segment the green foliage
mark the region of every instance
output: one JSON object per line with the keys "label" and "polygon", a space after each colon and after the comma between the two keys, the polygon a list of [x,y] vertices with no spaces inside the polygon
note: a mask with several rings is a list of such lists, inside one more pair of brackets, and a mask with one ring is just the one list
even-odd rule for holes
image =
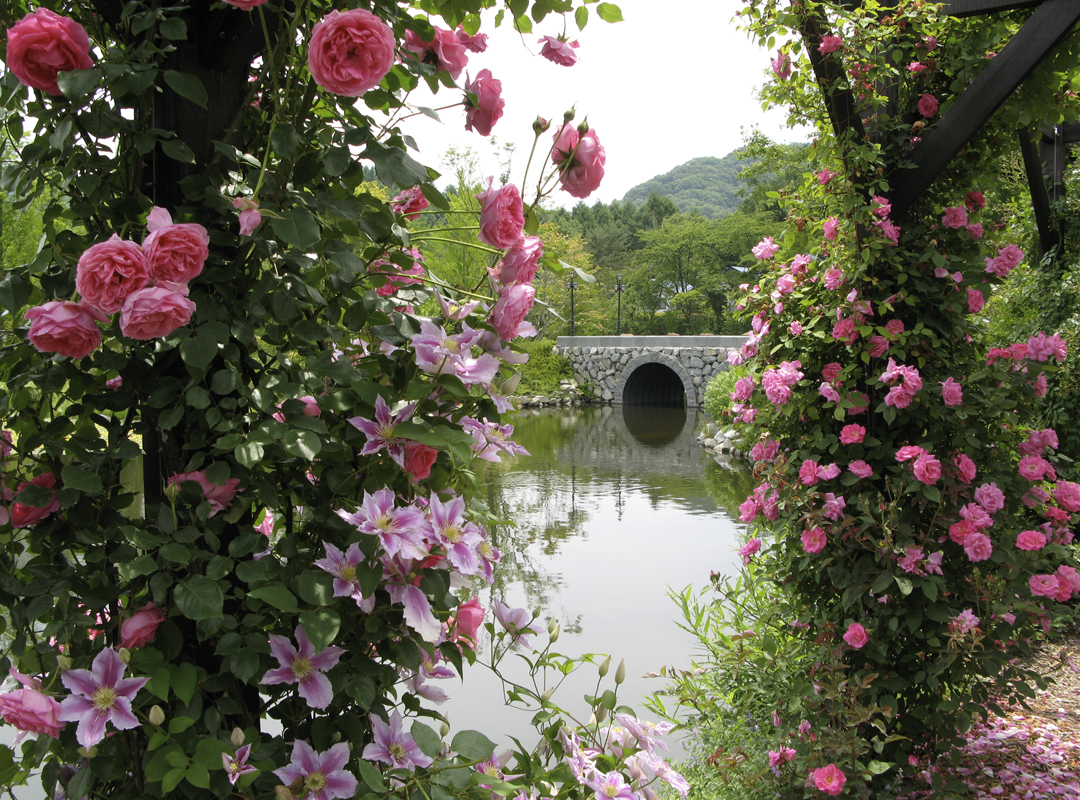
{"label": "green foliage", "polygon": [[547,395],[558,392],[560,382],[573,378],[570,360],[553,353],[555,339],[527,339],[519,342],[517,348],[529,355],[529,360],[521,368],[521,380],[514,393],[522,395],[531,394]]}
{"label": "green foliage", "polygon": [[654,193],[672,200],[681,212],[687,213],[695,211],[710,219],[718,219],[737,210],[740,204],[739,193],[744,186],[739,174],[746,160],[741,150],[736,150],[722,158],[708,157],[694,158],[662,175],[657,176],[629,190],[622,200],[642,204]]}
{"label": "green foliage", "polygon": [[730,419],[730,412],[733,402],[730,395],[734,388],[736,382],[750,373],[749,365],[744,364],[736,366],[731,366],[710,379],[705,391],[703,405],[705,411],[714,421],[722,423]]}

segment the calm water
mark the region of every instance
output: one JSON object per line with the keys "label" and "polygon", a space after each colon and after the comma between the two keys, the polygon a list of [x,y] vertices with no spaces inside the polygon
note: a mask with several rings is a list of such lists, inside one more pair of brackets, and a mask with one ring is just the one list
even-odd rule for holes
{"label": "calm water", "polygon": [[[521,411],[513,417],[514,438],[533,455],[493,464],[484,476],[488,501],[495,514],[516,521],[516,529],[499,528],[494,537],[503,555],[493,588],[480,599],[488,601],[491,591],[512,607],[543,608],[541,620],[558,619],[563,631],[555,649],[563,654],[606,653],[612,656],[611,678],[620,659],[627,661],[627,680],[620,690],[620,702],[632,706],[644,718],[650,717],[641,699],[664,686],[663,679],[642,677],[665,666],[688,667],[696,652],[692,637],[677,626],[677,606],[668,598],[668,588],[707,587],[711,571],[732,575],[739,565],[737,507],[750,491],[749,476],[732,475],[719,468],[694,440],[702,418],[696,410],[604,407],[568,410]],[[504,707],[499,683],[474,667],[465,682],[442,682],[452,699],[443,707],[454,729],[476,728],[491,736],[500,732],[531,741],[529,714]],[[588,665],[580,679],[562,687],[553,699],[585,720],[590,714],[580,695],[595,692],[596,669]]]}

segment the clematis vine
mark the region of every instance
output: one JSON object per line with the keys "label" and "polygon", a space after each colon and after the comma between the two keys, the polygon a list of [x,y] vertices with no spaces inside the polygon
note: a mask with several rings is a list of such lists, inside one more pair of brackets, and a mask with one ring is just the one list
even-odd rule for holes
{"label": "clematis vine", "polygon": [[138,727],[140,723],[132,711],[132,701],[140,689],[148,682],[149,678],[124,678],[125,666],[116,650],[107,647],[96,656],[90,669],[66,670],[60,678],[72,694],[62,700],[58,717],[59,721],[78,721],[76,740],[85,748],[93,747],[105,738],[106,723],[110,723],[118,730],[126,730]]}
{"label": "clematis vine", "polygon": [[297,626],[295,634],[299,647],[294,647],[286,637],[270,634],[270,651],[279,662],[280,666],[265,673],[259,683],[268,685],[297,683],[300,695],[311,708],[325,709],[333,699],[332,685],[324,672],[337,664],[344,651],[339,647],[330,645],[317,654],[303,626]]}

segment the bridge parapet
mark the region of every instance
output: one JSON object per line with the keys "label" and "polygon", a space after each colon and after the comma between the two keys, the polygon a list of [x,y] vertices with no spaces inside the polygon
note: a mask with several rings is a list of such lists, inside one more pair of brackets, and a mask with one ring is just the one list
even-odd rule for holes
{"label": "bridge parapet", "polygon": [[728,352],[740,349],[746,341],[746,336],[591,336],[587,337],[558,337],[555,352],[570,359],[577,382],[593,384],[603,400],[617,404],[702,406],[705,387],[710,379],[728,368]]}

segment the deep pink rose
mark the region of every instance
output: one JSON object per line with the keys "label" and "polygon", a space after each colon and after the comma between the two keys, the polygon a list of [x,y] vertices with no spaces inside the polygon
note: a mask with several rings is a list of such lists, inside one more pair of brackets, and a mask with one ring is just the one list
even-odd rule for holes
{"label": "deep pink rose", "polygon": [[555,164],[560,165],[560,178],[563,189],[573,196],[583,200],[598,188],[604,176],[606,160],[606,154],[593,128],[589,128],[583,134],[569,124],[565,124],[557,133],[552,159]]}
{"label": "deep pink rose", "polygon": [[856,424],[850,424],[843,427],[841,431],[840,440],[842,444],[848,444],[861,443],[865,436],[866,430],[863,426]]}
{"label": "deep pink rose", "polygon": [[502,340],[510,342],[517,334],[518,328],[524,321],[535,300],[535,291],[531,284],[518,284],[504,287],[497,302],[491,310],[488,321],[496,330]]}
{"label": "deep pink rose", "polygon": [[869,348],[868,352],[871,357],[876,358],[880,358],[891,349],[891,343],[886,337],[879,335],[873,335],[868,342]]}
{"label": "deep pink rose", "polygon": [[988,560],[992,554],[992,542],[986,534],[979,532],[970,533],[963,539],[963,547],[969,559],[973,562]]}
{"label": "deep pink rose", "polygon": [[479,33],[472,35],[468,34],[460,25],[454,32],[459,42],[469,51],[475,53],[481,53],[486,51],[488,44],[488,38],[487,34]]}
{"label": "deep pink rose", "polygon": [[232,202],[233,207],[240,211],[239,218],[240,230],[240,234],[244,236],[251,236],[261,223],[262,217],[259,211],[259,204],[251,198],[237,197]]}
{"label": "deep pink rose", "polygon": [[421,284],[426,274],[422,254],[415,248],[400,251],[411,258],[413,262],[411,266],[406,267],[387,259],[381,258],[370,262],[368,266],[369,275],[376,276],[380,273],[386,273],[385,277],[375,277],[372,284],[376,286],[376,292],[383,297],[391,296],[399,289],[412,284]]}
{"label": "deep pink rose", "polygon": [[454,32],[440,28],[435,28],[435,37],[430,41],[423,40],[413,30],[406,30],[404,49],[415,54],[421,62],[435,67],[436,71],[446,71],[455,82],[468,63],[468,58],[465,47]]}
{"label": "deep pink rose", "polygon": [[23,687],[4,694],[0,696],[0,718],[22,731],[46,735],[57,739],[65,723],[59,721],[60,703],[50,696],[42,693],[40,681],[18,672],[13,666],[9,672]]}
{"label": "deep pink rose", "polygon": [[424,209],[428,208],[429,202],[423,194],[421,186],[417,185],[404,190],[391,200],[391,207],[394,212],[402,215],[411,220],[415,220]]}
{"label": "deep pink rose", "polygon": [[939,106],[939,102],[935,96],[931,94],[923,94],[917,104],[918,110],[921,115],[928,118],[932,117],[937,113]]}
{"label": "deep pink rose", "polygon": [[977,289],[969,288],[967,291],[968,313],[977,313],[982,309],[985,304],[985,298],[982,292]]}
{"label": "deep pink rose", "polygon": [[377,15],[362,9],[353,9],[342,12],[333,10],[313,27],[308,49],[308,64],[312,77],[319,86],[332,93],[348,97],[358,97],[377,86],[394,64],[397,42],[392,30]]}
{"label": "deep pink rose", "polygon": [[431,469],[438,456],[438,450],[422,443],[410,440],[404,443],[404,470],[412,475],[415,480],[423,480],[430,476]]}
{"label": "deep pink rose", "polygon": [[266,2],[266,0],[224,0],[222,1],[241,9],[249,11]]}
{"label": "deep pink rose", "polygon": [[744,566],[750,563],[753,555],[759,552],[761,547],[761,543],[760,539],[755,538],[751,539],[739,549],[738,553],[742,559]]}
{"label": "deep pink rose", "polygon": [[204,469],[190,473],[179,473],[172,476],[167,483],[167,487],[178,486],[185,482],[194,482],[198,484],[211,508],[210,517],[228,508],[239,491],[239,478],[228,478],[223,485],[212,484],[206,477]]}
{"label": "deep pink rose", "polygon": [[838,217],[829,217],[823,224],[823,234],[825,238],[830,241],[835,240],[839,221]]}
{"label": "deep pink rose", "polygon": [[863,647],[868,641],[868,634],[864,627],[858,623],[852,623],[843,636],[845,642],[854,648],[859,649]]}
{"label": "deep pink rose", "polygon": [[902,320],[896,319],[891,319],[885,326],[889,334],[894,337],[898,336],[905,331],[905,326]]}
{"label": "deep pink rose", "polygon": [[55,353],[77,359],[81,359],[99,347],[102,341],[102,334],[96,323],[108,321],[108,316],[90,305],[68,301],[52,301],[27,310],[24,316],[32,321],[27,336],[38,351],[44,353]]}
{"label": "deep pink rose", "polygon": [[139,290],[126,299],[121,310],[120,325],[123,335],[133,339],[146,340],[163,337],[188,323],[196,308],[195,304],[182,294],[163,285]]}
{"label": "deep pink rose", "polygon": [[1053,494],[1059,506],[1063,509],[1070,512],[1080,511],[1080,484],[1066,481],[1060,481],[1056,484]]}
{"label": "deep pink rose", "polygon": [[817,769],[811,771],[811,775],[816,788],[824,793],[835,796],[841,793],[846,782],[846,775],[834,764],[830,764],[825,767]]}
{"label": "deep pink rose", "polygon": [[828,54],[839,50],[842,45],[842,38],[837,35],[824,35],[818,47],[819,52],[823,54]]}
{"label": "deep pink rose", "polygon": [[476,596],[468,601],[459,605],[456,614],[456,631],[458,635],[476,641],[478,631],[484,620],[485,611]]}
{"label": "deep pink rose", "polygon": [[[778,50],[776,59],[769,60],[772,70],[778,79],[785,80],[791,75],[792,67],[790,56],[782,50]],[[823,185],[828,183],[828,179],[820,181]],[[829,174],[827,169],[822,172]],[[819,181],[821,173],[819,173]]]}
{"label": "deep pink rose", "polygon": [[504,250],[510,249],[522,236],[525,220],[520,192],[515,185],[509,184],[497,190],[493,189],[493,178],[488,178],[488,189],[475,195],[481,203],[479,241]]}
{"label": "deep pink rose", "polygon": [[501,283],[505,285],[516,283],[530,283],[536,274],[543,251],[542,241],[537,237],[528,236],[518,240],[507,252],[494,269],[490,270],[491,274]]}
{"label": "deep pink rose", "polygon": [[827,541],[827,537],[825,532],[820,526],[804,531],[801,536],[804,551],[809,554],[816,554],[822,551],[826,545]]}
{"label": "deep pink rose", "polygon": [[543,44],[540,55],[556,64],[567,67],[572,66],[576,63],[578,58],[576,50],[579,46],[578,41],[568,41],[552,36],[543,36],[537,42]]}
{"label": "deep pink rose", "polygon": [[1029,577],[1029,588],[1033,595],[1049,597],[1055,597],[1058,592],[1058,580],[1056,575],[1036,574]]}
{"label": "deep pink rose", "polygon": [[17,487],[16,494],[29,484],[53,490],[51,503],[43,507],[37,507],[18,502],[13,502],[10,508],[10,520],[13,527],[18,528],[28,527],[42,521],[60,509],[56,478],[51,471],[35,476],[31,481],[22,483]]}
{"label": "deep pink rose", "polygon": [[1020,533],[1017,538],[1016,545],[1018,549],[1030,551],[1038,550],[1044,547],[1047,542],[1045,535],[1037,531],[1032,530],[1028,530]]}
{"label": "deep pink rose", "polygon": [[958,477],[965,483],[970,484],[976,476],[977,472],[977,467],[971,458],[965,454],[958,454],[953,460],[958,472]]}
{"label": "deep pink rose", "polygon": [[470,81],[466,75],[465,90],[476,95],[475,101],[467,95],[465,100],[466,130],[475,131],[484,136],[489,136],[496,121],[502,117],[505,103],[501,96],[502,82],[493,77],[490,70],[482,69],[474,80]]}
{"label": "deep pink rose", "polygon": [[186,283],[199,275],[209,254],[209,235],[202,225],[191,223],[171,224],[156,228],[144,239],[142,251],[148,263],[152,280],[179,283]]}
{"label": "deep pink rose", "polygon": [[961,385],[956,382],[951,376],[942,383],[942,394],[945,405],[951,407],[962,405],[963,401],[963,393]]}
{"label": "deep pink rose", "polygon": [[962,205],[946,208],[945,212],[941,220],[944,227],[952,229],[958,229],[967,226],[968,221],[966,208]]}
{"label": "deep pink rose", "polygon": [[108,241],[94,245],[86,250],[79,259],[76,271],[76,287],[85,302],[100,310],[111,314],[120,310],[128,296],[150,283],[150,266],[140,246],[134,242],[123,240],[114,233]]}
{"label": "deep pink rose", "polygon": [[62,94],[57,82],[58,73],[93,67],[93,60],[90,55],[90,42],[86,30],[75,20],[58,15],[45,8],[37,8],[7,31],[7,44],[6,61],[13,74],[25,85],[56,96]]}
{"label": "deep pink rose", "polygon": [[941,477],[941,467],[939,461],[934,455],[924,452],[916,458],[913,467],[914,474],[917,479],[927,485],[933,485]]}
{"label": "deep pink rose", "polygon": [[121,636],[120,646],[129,649],[143,647],[154,639],[157,629],[166,619],[165,613],[153,603],[148,603],[121,624],[120,632]]}

